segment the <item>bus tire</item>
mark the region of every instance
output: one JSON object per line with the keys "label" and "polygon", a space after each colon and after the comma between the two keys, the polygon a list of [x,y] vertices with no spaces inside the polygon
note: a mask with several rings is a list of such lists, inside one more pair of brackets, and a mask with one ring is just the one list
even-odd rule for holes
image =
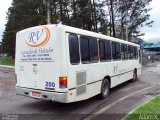
{"label": "bus tire", "polygon": [[100,99],[105,99],[109,94],[110,87],[109,80],[106,78],[105,78],[102,83],[101,87],[101,91],[100,96],[99,94]]}
{"label": "bus tire", "polygon": [[131,81],[133,82],[137,81],[137,72],[138,71],[134,70],[133,75],[133,77]]}

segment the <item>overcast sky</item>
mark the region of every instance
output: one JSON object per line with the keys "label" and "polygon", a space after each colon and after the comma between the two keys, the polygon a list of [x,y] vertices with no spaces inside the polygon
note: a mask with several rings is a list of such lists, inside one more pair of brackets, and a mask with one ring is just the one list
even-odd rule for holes
{"label": "overcast sky", "polygon": [[3,32],[5,28],[6,20],[6,12],[7,12],[9,7],[11,6],[12,0],[3,0],[5,1],[1,2],[0,7],[0,40],[1,42]]}
{"label": "overcast sky", "polygon": [[[142,37],[145,41],[158,42],[160,42],[160,0],[152,0],[152,1],[149,6],[149,7],[154,8],[148,13],[151,15],[150,20],[153,20],[154,22],[152,27],[147,27],[141,28],[141,32],[144,32],[145,34],[146,35]],[[12,6],[11,5],[12,0],[4,0],[0,5],[0,20],[1,18],[0,23],[0,42],[2,38],[3,37],[1,37],[5,28],[6,20],[6,12],[8,11],[8,7]]]}
{"label": "overcast sky", "polygon": [[149,7],[153,9],[148,13],[152,16],[150,16],[150,20],[153,20],[154,22],[152,27],[144,27],[140,30],[145,33],[145,36],[141,37],[145,39],[143,40],[154,42],[160,42],[160,0],[152,0],[152,1],[149,6]]}

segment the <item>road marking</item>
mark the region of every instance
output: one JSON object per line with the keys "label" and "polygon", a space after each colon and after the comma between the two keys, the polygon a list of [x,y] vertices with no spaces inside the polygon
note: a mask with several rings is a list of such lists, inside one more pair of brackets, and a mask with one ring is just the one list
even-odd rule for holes
{"label": "road marking", "polygon": [[83,119],[84,120],[90,120],[94,118],[100,114],[101,114],[110,108],[118,103],[119,103],[127,98],[131,97],[132,96],[141,91],[143,91],[156,86],[158,85],[152,85],[154,86],[150,86],[145,88],[132,93],[124,97],[123,97],[116,101],[108,105],[94,113]]}

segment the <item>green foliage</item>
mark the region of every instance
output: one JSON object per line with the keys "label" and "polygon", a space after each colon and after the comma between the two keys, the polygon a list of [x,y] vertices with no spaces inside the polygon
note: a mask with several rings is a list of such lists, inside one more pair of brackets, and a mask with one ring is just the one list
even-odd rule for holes
{"label": "green foliage", "polygon": [[16,33],[20,30],[37,25],[41,24],[45,24],[45,15],[41,7],[42,5],[42,1],[38,0],[13,0],[12,5],[8,10],[7,17],[7,21],[8,19],[6,26],[3,36],[2,41],[2,48],[3,52],[7,52],[10,57],[11,55],[14,59],[15,51],[15,45]]}
{"label": "green foliage", "polygon": [[[145,7],[150,4],[149,3],[153,0],[129,0],[131,1],[125,0],[114,0],[116,1],[114,11],[115,9],[116,14],[115,18],[121,26],[121,32],[125,32],[122,30],[124,30],[124,26],[127,25],[128,25],[129,29],[129,33],[128,31],[129,37],[133,36],[131,35],[140,36],[144,35],[144,33],[141,33],[139,29],[141,27],[146,26],[151,27],[153,23],[153,21],[149,21],[150,14],[149,16],[148,12],[152,9],[150,8]],[[128,16],[129,20],[129,21],[126,20],[126,16]]]}
{"label": "green foliage", "polygon": [[12,57],[0,57],[0,65],[5,65],[14,66],[14,59],[13,61]]}
{"label": "green foliage", "polygon": [[150,101],[146,104],[138,108],[131,114],[130,114],[123,119],[125,120],[139,120],[146,119],[144,120],[148,119],[153,120],[160,119],[160,96],[157,96],[157,97]]}

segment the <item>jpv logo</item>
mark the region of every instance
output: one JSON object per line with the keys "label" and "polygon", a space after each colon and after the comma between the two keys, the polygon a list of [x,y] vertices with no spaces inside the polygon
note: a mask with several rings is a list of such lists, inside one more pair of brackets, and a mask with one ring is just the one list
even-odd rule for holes
{"label": "jpv logo", "polygon": [[26,44],[30,47],[33,47],[34,48],[43,46],[49,41],[50,37],[50,32],[48,28],[44,26],[41,26],[41,27],[35,30],[31,31],[28,35],[28,37],[26,41],[25,40]]}

